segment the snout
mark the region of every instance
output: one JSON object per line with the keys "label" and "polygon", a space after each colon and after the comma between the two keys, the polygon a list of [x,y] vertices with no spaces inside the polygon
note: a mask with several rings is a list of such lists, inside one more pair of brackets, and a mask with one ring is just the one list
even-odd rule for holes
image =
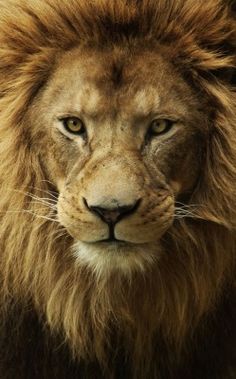
{"label": "snout", "polygon": [[58,216],[61,223],[76,240],[89,243],[98,242],[127,242],[136,244],[157,241],[160,237],[172,223],[174,212],[174,201],[172,192],[166,185],[162,185],[156,181],[155,186],[152,179],[148,175],[143,164],[138,161],[136,156],[128,160],[119,155],[99,161],[95,160],[89,164],[84,172],[82,171],[79,176],[68,188],[68,185],[59,197],[58,206]]}
{"label": "snout", "polygon": [[84,203],[88,210],[93,213],[109,226],[109,236],[105,241],[109,242],[118,240],[115,235],[115,229],[117,223],[134,214],[140,205],[141,199],[134,200],[132,204],[121,204],[119,199],[106,199],[106,205],[102,204],[95,204],[97,205],[88,204],[87,200],[84,197]]}
{"label": "snout", "polygon": [[131,204],[122,204],[119,199],[111,197],[106,199],[101,203],[92,204],[89,200],[83,197],[81,207],[73,203],[72,199],[67,197],[59,198],[58,207],[58,213],[61,224],[64,225],[71,235],[77,240],[90,243],[97,242],[115,242],[144,243],[158,240],[160,237],[171,224],[173,220],[174,208],[174,203],[173,198],[170,194],[164,193],[159,193],[158,196],[153,195],[148,198],[143,198],[135,199]]}

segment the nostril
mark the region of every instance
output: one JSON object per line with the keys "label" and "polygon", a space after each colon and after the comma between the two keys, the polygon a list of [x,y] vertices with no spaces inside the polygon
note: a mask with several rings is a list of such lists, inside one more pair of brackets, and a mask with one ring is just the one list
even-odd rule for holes
{"label": "nostril", "polygon": [[[109,224],[114,224],[116,223],[125,217],[135,212],[139,206],[141,201],[141,199],[139,199],[132,204],[113,207],[105,207],[98,205],[89,205],[86,199],[84,197],[83,199],[84,203],[89,210],[97,215],[105,222]],[[117,203],[119,204],[118,200]]]}
{"label": "nostril", "polygon": [[96,206],[91,206],[90,209],[95,213],[100,216],[100,218],[104,221],[109,224],[114,224],[117,222],[120,215],[120,213],[119,208],[109,209]]}

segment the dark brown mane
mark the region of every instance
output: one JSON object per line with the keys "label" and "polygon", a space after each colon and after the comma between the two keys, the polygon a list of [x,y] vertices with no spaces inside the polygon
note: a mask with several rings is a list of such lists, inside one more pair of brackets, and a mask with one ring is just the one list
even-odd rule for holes
{"label": "dark brown mane", "polygon": [[[110,349],[109,342],[114,338],[131,353],[137,372],[147,374],[153,358],[153,340],[157,334],[178,353],[184,346],[186,337],[193,334],[199,323],[214,307],[228,287],[232,288],[235,274],[236,230],[236,97],[233,85],[235,76],[236,60],[235,56],[236,32],[235,22],[224,2],[217,0],[148,0],[90,1],[42,0],[34,1],[0,0],[0,234],[1,314],[4,322],[8,317],[8,305],[14,303],[31,305],[42,320],[46,319],[52,330],[59,334],[63,341],[67,341],[76,357],[98,361],[106,368],[108,364],[106,352]],[[65,51],[82,44],[104,48],[121,44],[162,44],[166,56],[203,97],[207,99],[212,120],[200,181],[188,202],[201,205],[197,219],[186,219],[176,222],[169,232],[165,242],[165,248],[169,253],[158,266],[148,273],[149,277],[139,278],[134,277],[132,285],[117,276],[99,282],[99,290],[95,279],[89,272],[73,267],[67,248],[70,244],[70,238],[53,238],[59,233],[57,225],[49,220],[34,217],[33,213],[39,212],[38,205],[28,196],[28,192],[42,197],[51,187],[47,180],[43,165],[31,146],[32,138],[29,131],[24,129],[24,119],[32,100],[47,82],[59,56]],[[118,331],[118,336],[111,336],[115,327]],[[152,330],[149,336],[145,333],[147,326]],[[13,213],[24,210],[28,212]],[[63,249],[63,260],[60,253]]]}

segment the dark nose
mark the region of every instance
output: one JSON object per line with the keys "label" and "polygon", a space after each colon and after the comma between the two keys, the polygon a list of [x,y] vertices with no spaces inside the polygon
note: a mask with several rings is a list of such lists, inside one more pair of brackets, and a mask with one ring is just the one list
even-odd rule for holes
{"label": "dark nose", "polygon": [[140,199],[134,202],[133,204],[121,206],[112,207],[104,207],[97,205],[88,205],[88,204],[85,198],[84,200],[85,204],[90,211],[98,215],[102,220],[108,224],[115,224],[122,219],[136,211],[139,205],[141,200]]}

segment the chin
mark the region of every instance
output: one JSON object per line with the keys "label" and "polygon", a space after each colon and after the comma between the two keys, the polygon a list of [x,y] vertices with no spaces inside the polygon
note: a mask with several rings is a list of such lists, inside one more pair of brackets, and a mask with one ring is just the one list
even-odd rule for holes
{"label": "chin", "polygon": [[76,259],[76,261],[80,266],[84,266],[88,268],[99,278],[108,276],[114,272],[118,272],[122,275],[129,277],[138,272],[143,273],[152,267],[158,260],[160,256],[160,245],[158,241],[149,243],[138,244],[127,242],[101,242],[89,243],[80,241],[76,241],[73,246],[73,254]]}

